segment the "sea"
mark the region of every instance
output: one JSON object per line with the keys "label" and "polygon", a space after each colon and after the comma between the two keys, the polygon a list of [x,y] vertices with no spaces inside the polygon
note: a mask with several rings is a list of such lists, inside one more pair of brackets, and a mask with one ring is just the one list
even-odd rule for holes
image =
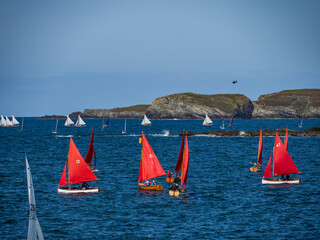
{"label": "sea", "polygon": [[[202,126],[202,120],[151,120],[152,126],[141,126],[141,119],[126,119],[127,132],[122,134],[125,119],[110,119],[110,125],[101,131],[102,119],[84,119],[88,126],[82,128],[64,127],[64,120],[59,120],[57,134],[52,133],[56,124],[55,119],[41,119],[25,117],[23,131],[19,132],[20,127],[8,128],[0,128],[0,216],[0,239],[27,239],[29,216],[28,194],[25,156],[27,156],[32,173],[36,202],[37,214],[45,239],[245,239],[320,239],[320,137],[299,137],[289,136],[288,152],[301,173],[296,175],[303,182],[298,185],[284,185],[278,186],[262,185],[261,181],[263,172],[251,172],[249,168],[250,162],[256,162],[257,158],[259,137],[220,137],[201,135],[188,137],[190,161],[186,188],[188,192],[178,197],[170,196],[168,190],[170,184],[166,182],[165,176],[157,177],[156,182],[163,185],[163,192],[147,192],[138,190],[137,183],[141,153],[139,138],[143,132],[158,158],[165,172],[174,170],[178,156],[182,139],[177,135],[183,131],[196,132],[228,131],[235,130],[246,132],[268,129],[288,128],[292,130],[305,130],[315,126],[320,126],[320,119],[304,119],[302,128],[298,127],[301,119],[245,120],[235,119],[231,128],[227,127],[229,120],[225,120],[225,130],[220,130],[222,120],[213,119],[213,126]],[[84,158],[88,149],[92,128],[94,133],[94,144],[97,158],[96,167],[99,171],[95,173],[100,181],[90,182],[90,186],[98,186],[102,189],[99,194],[66,196],[58,194],[57,188],[67,157],[71,137]],[[275,137],[264,137],[262,167],[265,168],[272,151]],[[21,123],[22,118],[16,118]]]}

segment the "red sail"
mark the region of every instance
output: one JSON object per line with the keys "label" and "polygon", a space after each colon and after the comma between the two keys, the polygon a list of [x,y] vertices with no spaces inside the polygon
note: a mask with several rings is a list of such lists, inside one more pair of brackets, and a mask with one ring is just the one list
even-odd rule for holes
{"label": "red sail", "polygon": [[276,137],[274,149],[274,174],[275,176],[280,175],[287,175],[297,173],[299,173],[299,171],[288,153],[285,148],[285,147],[282,142],[278,135],[276,133]]}
{"label": "red sail", "polygon": [[183,134],[181,146],[178,158],[175,169],[175,172],[179,173],[180,170],[182,165],[183,159],[184,143],[184,136]]}
{"label": "red sail", "polygon": [[259,143],[258,156],[258,160],[257,162],[260,166],[262,163],[262,154],[263,144],[262,129],[260,129],[260,136]]}
{"label": "red sail", "polygon": [[87,154],[86,153],[85,162],[90,165],[91,165],[92,160],[94,151],[93,140],[94,135],[93,134],[93,128],[92,131],[90,143]]}
{"label": "red sail", "polygon": [[148,142],[143,133],[142,134],[142,155],[140,165],[140,169],[138,181],[149,180],[147,179],[155,178],[160,176],[165,175],[165,173],[157,158]]}
{"label": "red sail", "polygon": [[233,123],[233,119],[234,117],[232,114],[232,117],[230,121],[230,125],[229,123],[228,127],[231,127]]}
{"label": "red sail", "polygon": [[272,155],[270,155],[270,157],[264,173],[263,176],[263,178],[267,178],[271,177],[271,163]]}
{"label": "red sail", "polygon": [[288,143],[288,130],[286,127],[286,137],[284,143],[285,148],[287,151]]}
{"label": "red sail", "polygon": [[186,186],[187,182],[187,178],[189,163],[189,150],[187,136],[185,136],[185,142],[183,158],[182,171],[182,175],[181,184],[185,186]]}
{"label": "red sail", "polygon": [[69,178],[70,184],[77,184],[77,183],[93,181],[98,180],[98,179],[90,169],[82,157],[75,145],[72,139],[73,138],[70,138],[69,157],[68,163],[69,171]]}
{"label": "red sail", "polygon": [[60,187],[63,186],[67,185],[66,172],[66,167],[67,161],[66,161],[62,175],[58,186]]}

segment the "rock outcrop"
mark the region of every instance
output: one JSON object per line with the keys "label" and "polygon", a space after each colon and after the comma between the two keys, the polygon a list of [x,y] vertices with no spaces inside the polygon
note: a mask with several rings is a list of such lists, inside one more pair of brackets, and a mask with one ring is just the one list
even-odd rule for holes
{"label": "rock outcrop", "polygon": [[157,98],[147,110],[146,115],[153,119],[171,119],[175,118],[182,119],[195,119],[204,118],[205,114],[212,118],[228,118],[233,115],[237,118],[250,118],[253,110],[253,105],[250,100],[250,99],[243,95],[239,94],[226,94],[206,95],[190,93],[180,93]]}
{"label": "rock outcrop", "polygon": [[150,105],[137,105],[133,106],[120,108],[106,109],[85,109],[83,113],[79,112],[74,112],[69,116],[72,118],[77,118],[78,113],[83,118],[143,118],[143,114],[145,113],[147,109]]}
{"label": "rock outcrop", "polygon": [[302,89],[300,90],[288,90],[270,94],[260,96],[257,101],[253,102],[254,108],[252,115],[253,118],[300,118],[303,116],[306,118],[320,118],[320,89]]}

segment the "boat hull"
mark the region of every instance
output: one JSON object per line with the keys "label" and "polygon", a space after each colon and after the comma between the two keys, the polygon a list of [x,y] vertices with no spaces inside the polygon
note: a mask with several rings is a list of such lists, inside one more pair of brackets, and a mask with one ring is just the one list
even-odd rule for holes
{"label": "boat hull", "polygon": [[142,183],[138,183],[138,187],[140,190],[155,191],[161,191],[163,187],[162,185],[150,186],[146,186]]}
{"label": "boat hull", "polygon": [[181,181],[181,177],[180,176],[176,178],[166,178],[166,181],[170,183],[177,182]]}
{"label": "boat hull", "polygon": [[214,124],[212,123],[210,124],[202,124],[205,126],[209,126]]}
{"label": "boat hull", "polygon": [[64,188],[58,188],[58,193],[61,194],[84,194],[99,193],[101,191],[100,188],[101,187],[90,187],[86,189],[82,189],[70,188],[72,189]]}
{"label": "boat hull", "polygon": [[151,126],[151,124],[140,124],[143,126]]}
{"label": "boat hull", "polygon": [[73,127],[75,125],[71,124],[68,124],[63,126],[67,127]]}
{"label": "boat hull", "polygon": [[272,184],[276,185],[283,184],[301,184],[301,179],[299,178],[295,179],[284,180],[278,179],[262,179],[262,184]]}

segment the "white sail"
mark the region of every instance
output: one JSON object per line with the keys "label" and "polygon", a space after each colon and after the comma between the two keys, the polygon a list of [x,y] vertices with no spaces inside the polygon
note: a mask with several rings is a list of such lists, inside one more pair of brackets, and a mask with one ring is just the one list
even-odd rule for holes
{"label": "white sail", "polygon": [[67,119],[64,125],[66,126],[70,126],[75,124],[74,123],[69,117],[68,115],[67,118]]}
{"label": "white sail", "polygon": [[76,126],[85,126],[86,124],[82,119],[80,116],[81,115],[78,115],[78,119],[75,125]]}
{"label": "white sail", "polygon": [[222,126],[220,126],[220,129],[225,129],[224,125],[224,121],[223,119]]}
{"label": "white sail", "polygon": [[123,134],[126,133],[126,120],[125,118],[124,129],[122,132]]}
{"label": "white sail", "polygon": [[151,122],[150,121],[144,113],[144,118],[141,124],[142,125],[151,125]]}
{"label": "white sail", "polygon": [[4,115],[1,115],[0,126],[6,126],[6,121],[3,116]]}
{"label": "white sail", "polygon": [[12,126],[13,124],[12,123],[6,115],[6,126]]}
{"label": "white sail", "polygon": [[28,184],[29,205],[29,218],[28,235],[27,240],[32,240],[36,239],[43,240],[44,238],[41,228],[41,227],[37,218],[36,211],[36,207],[35,200],[33,183],[30,168],[28,162],[27,157],[25,157],[26,161],[27,180]]}
{"label": "white sail", "polygon": [[12,124],[15,125],[19,125],[19,123],[13,115],[12,116]]}
{"label": "white sail", "polygon": [[203,125],[212,125],[212,121],[211,120],[208,116],[207,113],[203,122]]}

